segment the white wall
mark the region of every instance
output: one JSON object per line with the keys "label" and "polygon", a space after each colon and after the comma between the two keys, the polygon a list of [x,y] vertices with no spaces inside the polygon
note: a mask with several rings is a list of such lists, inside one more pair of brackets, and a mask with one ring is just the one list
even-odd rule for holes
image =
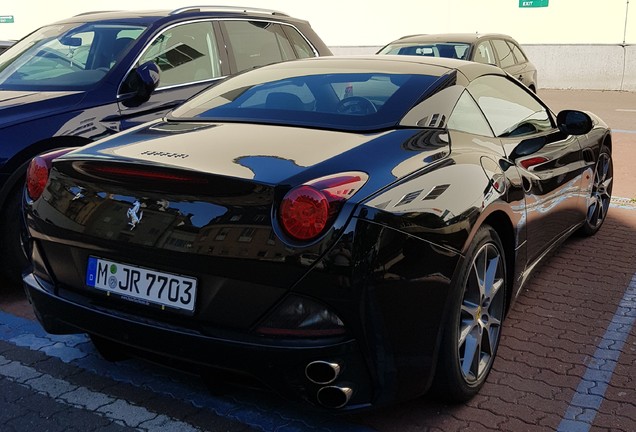
{"label": "white wall", "polygon": [[[451,32],[500,32],[510,34],[523,44],[569,44],[573,43],[596,44],[619,44],[623,42],[627,0],[551,0],[549,6],[544,8],[519,8],[519,0],[347,0],[216,0],[209,2],[216,4],[241,5],[277,9],[308,20],[329,46],[382,45],[405,34]],[[93,0],[85,2],[74,0],[1,0],[0,5],[0,16],[14,15],[14,24],[0,24],[0,39],[18,39],[39,26],[89,10],[142,9],[172,9],[188,5],[205,3],[204,1],[164,0]],[[626,43],[636,44],[636,2],[632,1],[632,9],[628,15]]]}

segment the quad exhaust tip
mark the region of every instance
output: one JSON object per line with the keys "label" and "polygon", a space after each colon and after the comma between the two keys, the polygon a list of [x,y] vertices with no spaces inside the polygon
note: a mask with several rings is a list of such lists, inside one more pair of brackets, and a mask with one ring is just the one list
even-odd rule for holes
{"label": "quad exhaust tip", "polygon": [[317,394],[317,401],[323,406],[327,408],[336,409],[344,407],[349,401],[353,393],[352,389],[348,387],[331,386],[327,386],[320,389]]}
{"label": "quad exhaust tip", "polygon": [[341,371],[341,367],[336,363],[332,363],[324,361],[315,361],[308,364],[305,369],[305,374],[308,380],[315,384],[324,385],[333,383],[339,375]]}

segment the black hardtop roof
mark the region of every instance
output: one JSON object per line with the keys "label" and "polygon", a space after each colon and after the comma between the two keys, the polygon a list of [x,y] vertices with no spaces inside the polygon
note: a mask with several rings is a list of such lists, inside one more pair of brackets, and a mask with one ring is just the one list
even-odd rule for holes
{"label": "black hardtop roof", "polygon": [[266,66],[270,68],[307,68],[307,63],[312,61],[312,67],[316,69],[324,69],[326,73],[336,73],[340,70],[360,69],[361,72],[375,70],[387,72],[420,74],[434,76],[441,76],[453,70],[457,70],[471,80],[479,76],[488,74],[507,75],[500,68],[490,65],[449,58],[400,55],[367,55],[363,56],[335,56],[311,58]]}

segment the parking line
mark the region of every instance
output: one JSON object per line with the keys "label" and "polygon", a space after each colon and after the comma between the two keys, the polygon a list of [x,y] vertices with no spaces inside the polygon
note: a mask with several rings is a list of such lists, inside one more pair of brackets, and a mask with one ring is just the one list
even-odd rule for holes
{"label": "parking line", "polygon": [[636,112],[636,109],[615,109],[615,111],[620,112]]}
{"label": "parking line", "polygon": [[603,400],[624,345],[636,321],[636,274],[634,274],[605,334],[599,343],[585,373],[580,382],[568,408],[556,432],[586,432],[590,430]]}
{"label": "parking line", "polygon": [[172,419],[164,415],[152,412],[142,407],[134,405],[123,399],[119,399],[80,386],[74,385],[66,381],[38,371],[17,361],[12,361],[0,355],[0,374],[12,381],[20,384],[35,392],[51,398],[57,402],[94,413],[121,425],[131,427],[141,431],[166,430],[171,430],[189,432],[201,431],[187,423]]}
{"label": "parking line", "polygon": [[612,129],[610,130],[614,133],[632,134],[636,134],[636,130],[626,130],[616,129]]}
{"label": "parking line", "polygon": [[636,210],[636,200],[631,198],[613,196],[610,203],[610,207],[623,209],[630,210]]}
{"label": "parking line", "polygon": [[[16,316],[0,311],[0,339],[18,346],[41,352],[74,366],[114,381],[148,389],[158,395],[188,403],[195,407],[205,409],[221,417],[234,420],[261,431],[293,432],[318,430],[322,432],[373,432],[370,428],[326,415],[289,409],[284,401],[278,402],[277,398],[268,397],[265,392],[260,396],[255,392],[241,392],[239,388],[233,394],[226,394],[222,397],[215,395],[199,380],[174,371],[152,366],[145,362],[132,360],[115,363],[108,362],[99,356],[85,335],[57,335],[47,334],[37,322]],[[0,361],[0,375],[3,367]]]}

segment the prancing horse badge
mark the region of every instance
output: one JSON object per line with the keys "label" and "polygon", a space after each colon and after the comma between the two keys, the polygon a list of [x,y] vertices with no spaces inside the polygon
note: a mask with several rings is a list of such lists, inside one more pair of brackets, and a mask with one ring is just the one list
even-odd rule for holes
{"label": "prancing horse badge", "polygon": [[142,219],[143,215],[143,211],[140,212],[140,208],[141,204],[137,199],[133,204],[133,206],[127,210],[127,216],[129,220],[128,225],[131,226],[130,230],[133,230]]}

